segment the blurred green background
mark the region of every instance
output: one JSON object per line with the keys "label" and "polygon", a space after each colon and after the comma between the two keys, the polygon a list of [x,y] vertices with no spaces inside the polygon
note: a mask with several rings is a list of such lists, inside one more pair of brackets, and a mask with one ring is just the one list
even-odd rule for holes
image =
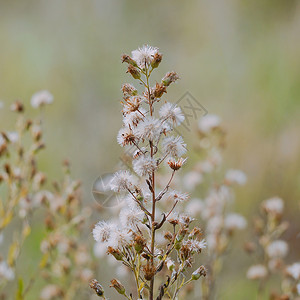
{"label": "blurred green background", "polygon": [[[167,71],[176,70],[182,79],[168,91],[166,100],[177,101],[187,90],[211,113],[220,115],[227,132],[227,145],[224,165],[246,171],[249,181],[247,186],[238,190],[236,206],[239,212],[250,215],[258,211],[257,203],[276,194],[285,200],[287,209],[286,216],[292,224],[286,236],[293,244],[290,260],[293,260],[300,249],[297,233],[299,229],[300,165],[300,2],[296,0],[224,1],[220,0],[188,1],[169,0],[157,1],[95,0],[83,1],[45,0],[7,1],[1,0],[0,5],[0,38],[1,44],[0,67],[0,100],[7,106],[17,99],[21,99],[29,106],[31,95],[38,90],[47,89],[52,92],[56,101],[45,111],[47,150],[41,157],[41,165],[54,177],[60,169],[60,161],[67,157],[72,163],[74,176],[83,180],[86,203],[93,203],[91,188],[95,178],[101,174],[113,171],[121,151],[115,138],[121,123],[120,89],[122,82],[131,81],[119,59],[122,53],[127,53],[145,43],[159,47],[164,56],[157,79]],[[254,299],[252,294],[244,295],[245,282],[241,276],[235,276],[234,271],[242,260],[238,258],[227,266],[227,271],[233,275],[226,277],[224,293],[219,299]],[[10,116],[0,110],[0,129],[7,128],[11,122]],[[191,133],[186,133],[186,141],[192,141]]]}

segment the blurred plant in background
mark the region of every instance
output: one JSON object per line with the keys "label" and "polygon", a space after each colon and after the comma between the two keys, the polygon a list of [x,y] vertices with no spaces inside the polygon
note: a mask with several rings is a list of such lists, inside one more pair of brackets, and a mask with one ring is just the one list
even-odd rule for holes
{"label": "blurred plant in background", "polygon": [[[282,220],[284,213],[284,203],[282,199],[275,197],[263,202],[261,206],[262,215],[254,219],[255,239],[256,242],[250,242],[246,243],[245,248],[254,258],[257,264],[253,265],[248,269],[247,276],[248,279],[259,281],[258,292],[258,299],[263,299],[268,298],[272,300],[296,299],[300,299],[300,263],[298,262],[288,266],[285,259],[288,254],[290,247],[286,241],[280,239],[289,226],[289,222]],[[267,283],[273,279],[272,277],[279,278],[279,288],[272,284]]]}
{"label": "blurred plant in background", "polygon": [[[1,163],[0,176],[0,232],[1,242],[0,283],[1,299],[26,299],[34,297],[31,293],[32,286],[39,280],[38,289],[40,293],[40,299],[52,299],[57,298],[72,299],[91,278],[92,274],[92,263],[87,245],[82,244],[80,240],[83,233],[83,227],[92,212],[89,208],[83,208],[79,188],[81,183],[71,179],[68,162],[64,162],[64,178],[53,183],[53,187],[47,187],[47,175],[38,167],[38,155],[45,147],[43,139],[43,126],[41,116],[34,119],[27,118],[24,105],[19,100],[10,107],[16,115],[15,127],[13,131],[2,131],[0,135],[0,159]],[[20,256],[26,240],[35,229],[34,215],[38,215],[43,223],[44,230],[40,248],[43,255],[39,264],[39,258],[34,261],[33,272],[28,271],[24,276],[24,265]],[[50,104],[53,100],[53,96],[48,91],[41,91],[32,96],[31,103],[33,107],[42,110],[46,104]]]}

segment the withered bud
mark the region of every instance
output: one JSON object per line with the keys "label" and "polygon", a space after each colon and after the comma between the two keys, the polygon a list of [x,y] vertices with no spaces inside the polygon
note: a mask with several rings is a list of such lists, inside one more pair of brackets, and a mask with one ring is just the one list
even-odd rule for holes
{"label": "withered bud", "polygon": [[191,232],[190,231],[189,238],[196,238],[200,237],[198,238],[202,237],[202,232],[200,228],[196,227],[195,226]]}
{"label": "withered bud", "polygon": [[167,89],[166,88],[163,84],[159,83],[156,83],[155,90],[154,89],[154,94],[155,98],[161,98],[164,93],[167,93]]}
{"label": "withered bud", "polygon": [[32,132],[31,130],[33,138],[33,139],[38,142],[41,139],[42,135],[42,131],[40,126],[36,125],[34,126],[32,126]]}
{"label": "withered bud", "polygon": [[134,86],[128,83],[124,84],[123,84],[121,89],[125,98],[129,97],[130,96],[136,96],[138,93]]}
{"label": "withered bud", "polygon": [[168,220],[169,223],[173,225],[178,225],[179,221],[176,219],[171,218],[171,219]]}
{"label": "withered bud", "polygon": [[146,241],[142,236],[138,235],[136,235],[134,239],[134,244],[135,250],[138,252],[136,253],[141,253],[146,245]]}
{"label": "withered bud", "polygon": [[107,250],[107,253],[112,255],[118,260],[122,260],[122,256],[121,252],[117,249],[112,248],[114,247],[109,246]]}
{"label": "withered bud", "polygon": [[27,120],[25,126],[26,130],[30,130],[29,129],[32,125],[32,120]]}
{"label": "withered bud", "polygon": [[180,158],[176,161],[175,159],[170,159],[168,162],[169,167],[173,170],[176,171],[178,170],[185,164],[186,160],[187,159]]}
{"label": "withered bud", "polygon": [[104,290],[100,283],[95,279],[91,280],[90,284],[90,288],[92,288],[98,296],[104,298]]}
{"label": "withered bud", "polygon": [[246,242],[243,247],[246,252],[250,254],[254,252],[255,252],[256,248],[257,248],[255,244],[255,243],[250,242]]}
{"label": "withered bud", "polygon": [[143,267],[144,275],[145,279],[149,281],[153,278],[156,272],[156,268],[150,264],[148,263],[146,263],[148,264]]}
{"label": "withered bud", "polygon": [[179,78],[179,77],[176,72],[172,71],[172,72],[167,73],[162,80],[162,82],[164,86],[168,86],[172,83],[178,80]]}
{"label": "withered bud", "polygon": [[126,62],[127,63],[130,65],[135,66],[133,67],[137,67],[137,63],[128,55],[124,54],[121,56],[122,63]]}
{"label": "withered bud", "polygon": [[162,54],[161,54],[157,52],[156,52],[151,62],[151,65],[153,69],[158,67],[160,63],[162,60]]}
{"label": "withered bud", "polygon": [[170,241],[174,240],[173,239],[173,236],[171,232],[167,231],[166,233],[165,231],[164,238]]}
{"label": "withered bud", "polygon": [[178,241],[182,241],[188,231],[186,227],[182,228],[181,227],[177,234],[176,239]]}
{"label": "withered bud", "polygon": [[116,289],[116,290],[119,294],[123,294],[124,296],[125,292],[125,288],[117,279],[113,279],[112,278],[110,287],[112,287]]}
{"label": "withered bud", "polygon": [[137,68],[132,65],[129,65],[127,71],[127,73],[130,73],[134,79],[140,79],[141,75]]}
{"label": "withered bud", "polygon": [[201,276],[205,277],[207,273],[207,270],[203,265],[201,266],[196,270],[192,273],[192,280],[198,280]]}
{"label": "withered bud", "polygon": [[6,163],[4,166],[4,169],[7,174],[7,175],[11,176],[12,174],[11,168],[9,164]]}
{"label": "withered bud", "polygon": [[45,225],[47,230],[52,230],[56,227],[55,226],[54,222],[51,216],[49,214],[45,219]]}
{"label": "withered bud", "polygon": [[17,100],[18,101],[16,101],[11,105],[10,109],[15,112],[22,113],[24,110],[24,106],[21,102]]}
{"label": "withered bud", "polygon": [[142,257],[145,258],[147,260],[151,259],[150,258],[150,256],[148,254],[144,253],[143,252]]}

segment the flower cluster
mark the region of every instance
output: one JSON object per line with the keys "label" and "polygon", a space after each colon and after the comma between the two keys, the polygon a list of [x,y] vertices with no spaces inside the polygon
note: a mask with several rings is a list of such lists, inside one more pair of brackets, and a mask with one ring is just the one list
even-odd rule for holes
{"label": "flower cluster", "polygon": [[[134,85],[126,84],[122,85],[123,99],[123,125],[117,136],[117,142],[123,147],[130,147],[134,149],[132,157],[132,170],[123,170],[116,172],[109,185],[113,191],[122,193],[125,205],[120,212],[118,220],[114,221],[101,221],[94,226],[93,233],[94,239],[105,247],[108,253],[132,271],[137,288],[129,294],[119,280],[113,278],[111,287],[115,288],[118,293],[129,299],[162,299],[165,294],[175,299],[182,288],[189,283],[207,274],[203,266],[196,270],[190,275],[190,279],[186,280],[186,270],[193,267],[194,256],[202,251],[206,246],[200,229],[192,226],[193,218],[186,214],[175,214],[174,210],[178,203],[187,201],[189,195],[183,192],[172,190],[170,186],[176,172],[182,167],[186,160],[183,156],[187,150],[182,137],[174,133],[174,128],[180,125],[184,120],[184,115],[178,105],[168,102],[163,102],[155,115],[154,106],[162,102],[161,98],[167,91],[167,87],[179,78],[175,72],[168,72],[161,81],[152,86],[150,84],[150,76],[155,68],[160,64],[162,57],[157,48],[146,45],[133,51],[131,56],[127,55],[122,55],[122,61],[128,64],[127,72],[135,79],[141,83],[144,89],[140,95]],[[164,186],[159,185],[156,177],[160,168],[168,168],[170,175]],[[159,204],[166,201],[170,204],[163,212],[158,209]],[[156,284],[154,279],[163,274],[160,284]],[[162,237],[163,243],[157,243],[158,237]],[[90,286],[95,290],[95,283]],[[99,296],[105,298],[104,292]],[[163,227],[166,231],[161,234]]]}

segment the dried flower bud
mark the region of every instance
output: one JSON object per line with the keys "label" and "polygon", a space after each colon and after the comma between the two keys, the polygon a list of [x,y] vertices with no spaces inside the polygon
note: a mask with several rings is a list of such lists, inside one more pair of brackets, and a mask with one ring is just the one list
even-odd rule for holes
{"label": "dried flower bud", "polygon": [[160,63],[162,60],[162,54],[161,54],[157,52],[154,55],[154,56],[151,62],[151,65],[153,69],[158,67]]}
{"label": "dried flower bud", "polygon": [[93,279],[92,281],[91,279],[90,286],[95,292],[98,296],[104,298],[104,290],[100,283],[95,279]]}
{"label": "dried flower bud", "polygon": [[128,55],[124,54],[121,56],[122,63],[126,62],[127,63],[130,65],[135,66],[133,67],[137,67],[137,63]]}
{"label": "dried flower bud", "polygon": [[156,272],[156,268],[150,264],[148,263],[146,263],[148,264],[143,267],[144,275],[145,279],[149,281],[152,279]]}
{"label": "dried flower bud", "polygon": [[167,93],[167,89],[166,88],[163,84],[159,83],[156,83],[156,85],[154,91],[154,97],[157,98],[161,98],[164,93]]}
{"label": "dried flower bud", "polygon": [[24,106],[20,101],[16,101],[10,106],[12,107],[10,107],[12,111],[16,112],[21,113],[24,111]]}
{"label": "dried flower bud", "polygon": [[146,245],[146,241],[142,236],[138,235],[136,236],[135,236],[134,240],[134,244],[135,250],[138,252],[136,253],[141,253]]}
{"label": "dried flower bud", "polygon": [[168,231],[169,232],[165,232],[164,237],[166,239],[170,241],[172,241],[173,237],[172,233]]}
{"label": "dried flower bud", "polygon": [[166,74],[162,80],[162,82],[164,86],[168,86],[172,83],[178,80],[179,78],[178,74],[175,72],[170,72]]}
{"label": "dried flower bud", "polygon": [[127,71],[127,73],[130,73],[134,79],[140,79],[141,75],[137,68],[132,65],[129,65]]}
{"label": "dried flower bud", "polygon": [[131,96],[136,96],[138,93],[134,86],[130,84],[126,83],[127,84],[123,84],[121,89],[125,98],[127,98]]}
{"label": "dried flower bud", "polygon": [[122,260],[122,255],[120,251],[116,249],[113,249],[115,248],[109,246],[107,249],[107,253],[112,255],[118,260]]}
{"label": "dried flower bud", "polygon": [[123,294],[124,296],[125,292],[125,288],[117,279],[113,279],[112,278],[110,287],[112,287],[116,289],[116,290],[119,294]]}
{"label": "dried flower bud", "polygon": [[207,273],[207,270],[203,265],[201,266],[196,270],[192,273],[192,280],[198,280],[201,276],[205,277]]}
{"label": "dried flower bud", "polygon": [[191,232],[190,231],[189,238],[193,239],[194,238],[200,237],[199,238],[203,237],[202,236],[202,232],[200,228],[196,227],[195,226]]}
{"label": "dried flower bud", "polygon": [[168,162],[168,164],[172,170],[176,171],[178,170],[185,164],[186,160],[187,159],[179,158],[177,161],[173,158],[171,158]]}

